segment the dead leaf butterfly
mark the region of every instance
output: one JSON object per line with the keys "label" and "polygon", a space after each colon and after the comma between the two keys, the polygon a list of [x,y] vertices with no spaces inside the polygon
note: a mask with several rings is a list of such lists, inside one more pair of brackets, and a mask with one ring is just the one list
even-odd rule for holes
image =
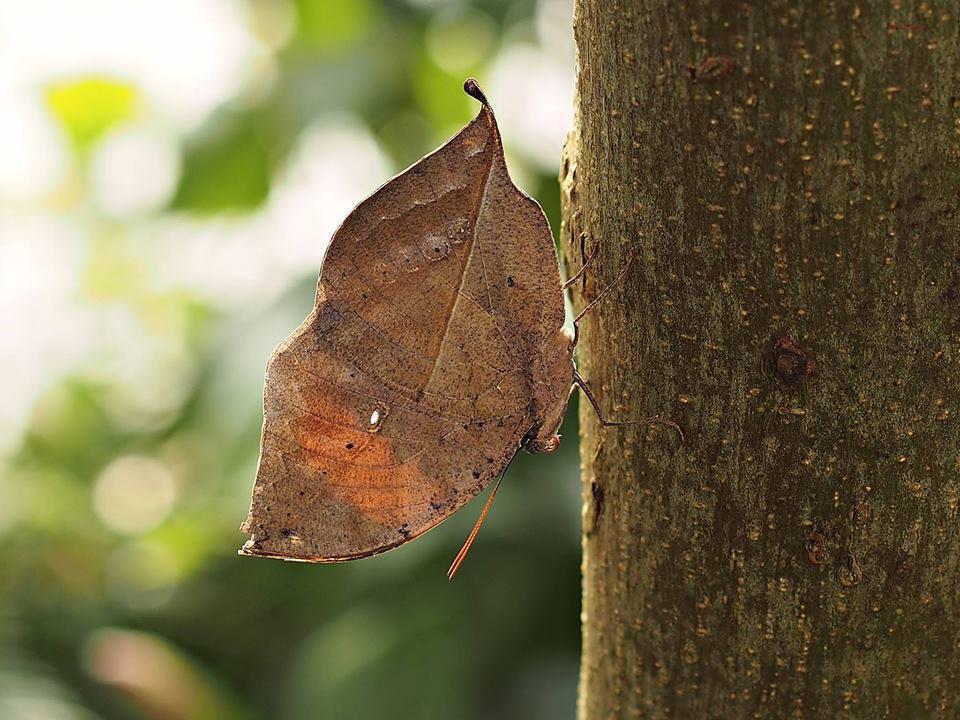
{"label": "dead leaf butterfly", "polygon": [[[564,327],[563,290],[553,236],[541,207],[512,183],[505,164],[500,134],[489,102],[472,78],[463,89],[482,104],[479,115],[450,141],[385,184],[351,212],[334,235],[321,265],[314,309],[298,329],[277,348],[267,366],[260,459],[249,515],[241,529],[250,536],[240,554],[315,562],[337,562],[374,555],[399,546],[438,525],[502,474],[519,449],[537,453],[554,451],[572,385],[579,385],[607,425],[599,405],[573,364],[577,333]],[[499,479],[478,521],[447,574],[452,578],[476,535],[498,487]],[[676,425],[655,417],[641,421]]]}

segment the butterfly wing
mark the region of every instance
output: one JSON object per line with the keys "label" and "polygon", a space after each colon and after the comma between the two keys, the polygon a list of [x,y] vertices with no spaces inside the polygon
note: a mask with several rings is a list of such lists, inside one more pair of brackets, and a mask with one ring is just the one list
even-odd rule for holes
{"label": "butterfly wing", "polygon": [[[260,462],[249,516],[242,529],[251,536],[241,553],[316,561],[336,561],[371,555],[396,546],[438,524],[484,488],[506,466],[543,405],[542,355],[552,350],[563,324],[563,303],[554,241],[541,208],[509,181],[495,118],[486,103],[477,117],[445,145],[385,184],[351,213],[334,236],[323,261],[313,313],[273,354],[267,369]],[[567,394],[568,385],[556,388],[558,396]]]}

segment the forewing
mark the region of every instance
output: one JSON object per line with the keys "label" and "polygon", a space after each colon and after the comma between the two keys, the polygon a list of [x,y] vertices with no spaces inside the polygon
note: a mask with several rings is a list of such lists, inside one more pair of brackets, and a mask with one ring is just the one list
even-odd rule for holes
{"label": "forewing", "polygon": [[268,365],[260,462],[249,516],[242,529],[251,535],[243,553],[319,561],[335,561],[373,554],[395,546],[437,524],[477,493],[508,464],[536,413],[531,368],[538,353],[563,323],[562,297],[554,242],[542,210],[509,181],[495,118],[486,103],[478,116],[448,143],[385,184],[347,217],[330,244],[320,272],[315,309],[299,329],[278,348]]}

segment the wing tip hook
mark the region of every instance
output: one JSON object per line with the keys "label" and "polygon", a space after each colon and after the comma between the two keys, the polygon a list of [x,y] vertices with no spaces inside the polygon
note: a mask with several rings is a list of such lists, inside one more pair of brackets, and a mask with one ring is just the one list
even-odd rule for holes
{"label": "wing tip hook", "polygon": [[488,99],[480,88],[478,82],[472,77],[465,80],[463,88],[466,93],[480,102],[486,109],[491,109]]}

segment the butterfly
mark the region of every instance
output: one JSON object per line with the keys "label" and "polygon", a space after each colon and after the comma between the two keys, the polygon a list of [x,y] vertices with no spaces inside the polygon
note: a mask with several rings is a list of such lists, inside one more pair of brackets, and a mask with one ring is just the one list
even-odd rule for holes
{"label": "butterfly", "polygon": [[[480,517],[447,574],[453,577],[480,529],[507,466],[520,449],[533,453],[553,452],[559,444],[559,430],[572,388],[579,385],[605,425],[632,424],[609,422],[573,362],[580,318],[604,295],[598,296],[574,321],[572,330],[564,326],[564,291],[580,274],[562,283],[553,235],[541,207],[513,184],[507,170],[500,133],[491,106],[474,79],[468,79],[463,90],[482,104],[477,117],[445,144],[387,182],[351,212],[333,236],[322,262],[313,312],[274,352],[267,366],[260,456],[249,516],[240,529],[250,536],[240,554],[314,562],[336,562],[376,555],[407,542],[442,522],[497,479]],[[678,429],[673,422],[654,417],[639,422],[658,422]]]}

